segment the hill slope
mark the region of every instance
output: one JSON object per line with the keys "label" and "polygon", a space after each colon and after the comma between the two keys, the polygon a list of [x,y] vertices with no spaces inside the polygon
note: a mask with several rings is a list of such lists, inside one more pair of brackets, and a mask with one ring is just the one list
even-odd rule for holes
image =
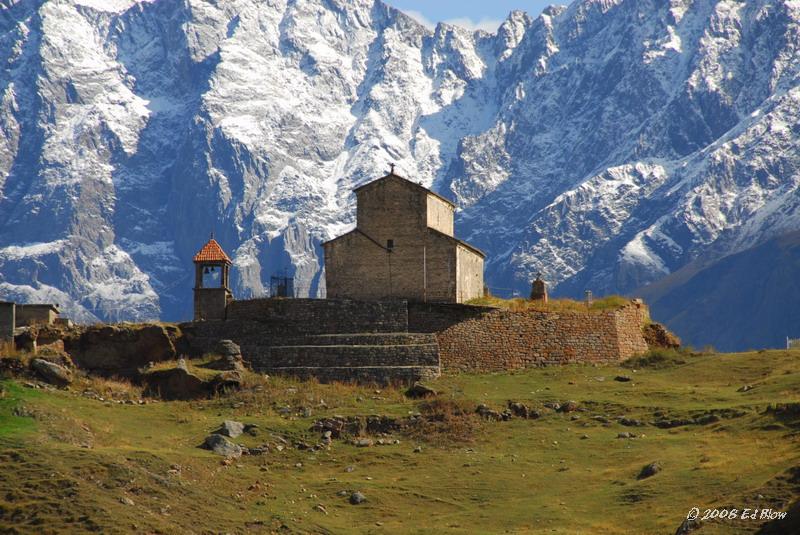
{"label": "hill slope", "polygon": [[[0,530],[37,531],[43,524],[52,533],[96,532],[402,533],[540,533],[654,534],[673,533],[693,507],[788,510],[800,497],[800,453],[797,448],[800,366],[797,352],[776,351],[733,355],[681,356],[685,363],[669,362],[662,369],[567,366],[506,374],[444,377],[431,384],[442,393],[438,402],[406,400],[397,390],[300,383],[273,378],[238,394],[207,401],[124,404],[110,401],[127,390],[96,382],[72,392],[31,389],[6,381],[0,403]],[[387,444],[358,448],[344,437],[321,449],[308,449],[320,441],[320,433],[308,430],[316,419],[335,415],[408,417],[409,412],[435,416],[433,423],[417,432],[370,436]],[[228,461],[196,446],[227,418],[258,425],[255,436],[245,434],[233,440],[265,452]],[[511,398],[541,412],[541,418],[483,421],[472,412],[479,402],[501,411]],[[766,521],[716,520],[705,523],[699,533],[732,535],[757,532]],[[772,533],[790,533],[798,527],[797,505],[785,522],[774,525]],[[543,404],[576,400],[577,412],[555,412]],[[651,478],[636,479],[643,466],[657,461],[663,469]],[[358,506],[347,503],[352,491],[361,491],[368,501]],[[768,404],[785,403],[782,411],[768,410]],[[632,376],[630,383],[614,381],[616,375]],[[736,392],[743,383],[754,387],[746,392]],[[669,429],[653,426],[651,422],[668,422]],[[618,438],[621,432],[637,438]]]}

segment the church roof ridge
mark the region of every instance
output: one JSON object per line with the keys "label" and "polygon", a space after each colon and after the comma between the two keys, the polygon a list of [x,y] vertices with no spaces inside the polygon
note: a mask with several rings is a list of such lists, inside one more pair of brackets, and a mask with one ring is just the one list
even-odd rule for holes
{"label": "church roof ridge", "polygon": [[455,208],[456,204],[452,201],[441,195],[415,182],[395,173],[393,169],[390,172],[384,176],[361,185],[353,189],[354,193],[371,186],[389,178],[396,178],[400,179],[406,183],[422,190]]}

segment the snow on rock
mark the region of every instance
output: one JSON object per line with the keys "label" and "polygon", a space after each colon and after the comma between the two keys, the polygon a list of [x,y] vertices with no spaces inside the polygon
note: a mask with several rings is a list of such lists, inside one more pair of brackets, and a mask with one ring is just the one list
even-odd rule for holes
{"label": "snow on rock", "polygon": [[376,0],[239,0],[163,2],[144,0],[44,0],[16,3],[12,15],[0,21],[0,139],[0,296],[38,299],[57,289],[61,304],[86,319],[190,318],[191,257],[212,231],[234,259],[234,292],[241,297],[265,295],[272,274],[292,273],[299,295],[324,296],[321,243],[352,228],[355,222],[353,188],[382,175],[393,161],[400,173],[459,202],[457,232],[488,252],[487,277],[490,286],[526,290],[530,276],[539,270],[562,293],[626,291],[655,280],[703,255],[720,256],[746,248],[800,224],[798,199],[800,108],[800,11],[795,2],[671,1],[652,6],[631,0],[580,0],[567,7],[548,7],[536,18],[515,10],[494,34],[442,23],[429,30],[402,13]]}

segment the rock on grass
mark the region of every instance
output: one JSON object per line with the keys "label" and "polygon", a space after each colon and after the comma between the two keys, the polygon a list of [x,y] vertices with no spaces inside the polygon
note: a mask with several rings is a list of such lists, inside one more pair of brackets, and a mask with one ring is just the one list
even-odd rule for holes
{"label": "rock on grass", "polygon": [[661,465],[657,462],[653,462],[643,467],[637,477],[640,480],[648,478],[653,476],[662,470]]}
{"label": "rock on grass", "polygon": [[210,450],[219,455],[227,457],[240,457],[243,451],[240,446],[232,442],[222,435],[216,434],[208,435],[201,447]]}
{"label": "rock on grass", "polygon": [[235,438],[241,435],[244,431],[245,427],[243,423],[231,420],[225,420],[220,427],[215,433],[232,438]]}
{"label": "rock on grass", "polygon": [[350,495],[349,502],[353,505],[358,505],[363,503],[367,501],[366,496],[360,492],[354,492]]}
{"label": "rock on grass", "polygon": [[417,399],[431,397],[438,395],[437,391],[421,383],[417,382],[411,387],[406,391],[405,395],[410,398]]}
{"label": "rock on grass", "polygon": [[58,386],[68,386],[72,381],[72,374],[68,369],[62,366],[43,359],[36,358],[31,361],[30,366],[34,371],[48,383]]}

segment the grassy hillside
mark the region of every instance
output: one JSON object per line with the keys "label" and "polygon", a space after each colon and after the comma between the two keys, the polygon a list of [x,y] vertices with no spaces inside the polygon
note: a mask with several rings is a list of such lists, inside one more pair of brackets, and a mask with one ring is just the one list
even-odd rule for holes
{"label": "grassy hillside", "polygon": [[[98,381],[88,386],[105,400],[85,396],[80,388],[67,391],[29,388],[18,382],[4,381],[0,398],[0,532],[217,533],[673,533],[692,507],[770,507],[785,511],[800,495],[800,352],[769,351],[757,353],[695,356],[672,354],[634,364],[633,368],[573,366],[504,374],[446,376],[431,384],[442,393],[438,402],[407,400],[399,390],[327,385],[271,378],[233,396],[205,401],[123,405],[109,398],[138,397],[138,392]],[[401,443],[363,448],[336,439],[329,449],[316,452],[294,448],[294,442],[317,443],[319,435],[308,430],[315,419],[336,414],[405,416],[419,410],[439,417],[411,434],[393,435]],[[270,452],[229,461],[197,447],[211,430],[228,418],[259,425],[258,435],[235,440],[251,447],[267,444]],[[483,403],[500,410],[512,399],[540,409],[542,418],[490,422],[457,411]],[[755,533],[761,522],[712,521],[700,527],[699,534]],[[646,421],[703,417],[714,422],[667,428],[622,425],[617,418]],[[575,400],[583,410],[563,414],[543,407],[545,403]],[[656,460],[664,469],[648,479],[636,479],[643,466]],[[354,489],[368,497],[366,503],[351,506],[347,499]],[[614,381],[616,375],[630,376],[630,382]],[[787,520],[799,521],[797,507]],[[627,431],[638,438],[616,438]]]}

